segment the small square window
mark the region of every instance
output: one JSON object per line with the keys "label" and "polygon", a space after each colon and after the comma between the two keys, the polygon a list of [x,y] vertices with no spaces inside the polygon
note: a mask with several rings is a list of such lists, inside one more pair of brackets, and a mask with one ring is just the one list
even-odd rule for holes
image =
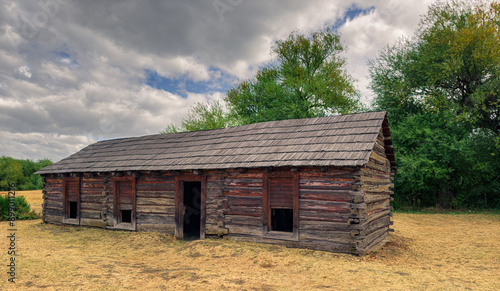
{"label": "small square window", "polygon": [[292,232],[293,232],[293,209],[271,209],[271,230],[275,231]]}
{"label": "small square window", "polygon": [[132,210],[121,210],[121,222],[124,223],[131,223],[132,221]]}

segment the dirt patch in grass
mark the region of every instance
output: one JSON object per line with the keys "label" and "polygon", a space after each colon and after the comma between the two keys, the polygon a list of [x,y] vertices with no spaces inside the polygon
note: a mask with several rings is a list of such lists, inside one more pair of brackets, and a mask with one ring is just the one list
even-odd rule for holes
{"label": "dirt patch in grass", "polygon": [[[36,288],[89,290],[154,289],[251,290],[309,290],[322,289],[345,290],[385,289],[402,290],[412,289],[481,290],[500,290],[500,215],[485,215],[477,214],[461,215],[396,213],[394,217],[394,232],[390,243],[382,248],[363,257],[300,249],[289,249],[279,246],[214,239],[187,241],[177,241],[168,235],[156,233],[117,231],[71,226],[45,225],[39,220],[17,222],[17,245],[19,250],[16,288],[21,289],[31,289]],[[7,265],[7,223],[3,221],[0,225],[0,265]],[[7,286],[6,266],[0,273],[0,286]]]}

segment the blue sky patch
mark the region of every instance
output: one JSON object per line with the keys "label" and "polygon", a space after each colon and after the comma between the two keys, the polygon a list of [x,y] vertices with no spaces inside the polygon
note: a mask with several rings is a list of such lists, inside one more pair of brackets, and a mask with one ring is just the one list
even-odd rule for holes
{"label": "blue sky patch", "polygon": [[185,75],[177,78],[171,78],[163,77],[154,70],[149,69],[145,69],[145,84],[156,89],[162,90],[179,95],[184,98],[187,98],[188,92],[201,94],[215,92],[225,92],[231,88],[232,81],[236,79],[235,77],[225,73],[215,68],[210,68],[211,80],[209,81],[202,81],[196,82]]}
{"label": "blue sky patch", "polygon": [[362,9],[356,6],[357,5],[352,5],[352,6],[348,8],[343,17],[343,18],[338,19],[335,23],[331,28],[335,31],[338,29],[349,20],[351,20],[355,18],[360,15],[364,15],[375,9],[375,7],[373,6],[367,9]]}
{"label": "blue sky patch", "polygon": [[76,57],[73,57],[69,54],[63,51],[56,51],[54,52],[55,56],[55,62],[66,66],[70,68],[71,69],[76,69],[80,67],[80,64],[76,61]]}

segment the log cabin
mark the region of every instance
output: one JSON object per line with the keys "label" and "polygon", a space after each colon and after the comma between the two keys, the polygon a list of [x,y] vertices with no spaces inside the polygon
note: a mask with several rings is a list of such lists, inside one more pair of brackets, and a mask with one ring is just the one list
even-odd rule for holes
{"label": "log cabin", "polygon": [[99,141],[60,161],[38,171],[43,177],[43,221],[47,223],[76,225],[135,231],[152,231],[168,233],[181,239],[188,238],[202,239],[211,235],[237,240],[277,244],[286,246],[362,255],[379,247],[389,240],[392,213],[393,177],[396,167],[386,112],[372,112],[347,115],[267,122],[213,130],[152,135]]}

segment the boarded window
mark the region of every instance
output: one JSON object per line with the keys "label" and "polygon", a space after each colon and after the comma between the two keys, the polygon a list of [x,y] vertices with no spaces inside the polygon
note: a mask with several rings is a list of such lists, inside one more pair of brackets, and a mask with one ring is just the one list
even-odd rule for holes
{"label": "boarded window", "polygon": [[115,213],[117,220],[118,225],[122,223],[129,224],[135,224],[135,201],[136,197],[135,192],[135,178],[115,178],[114,184],[115,190]]}
{"label": "boarded window", "polygon": [[288,233],[292,233],[296,239],[298,236],[298,173],[288,172],[278,172],[274,173],[268,173],[264,175],[264,219],[267,231],[274,231]]}
{"label": "boarded window", "polygon": [[293,178],[283,177],[274,177],[270,178],[268,183],[270,194],[270,204],[271,208],[286,208],[293,209]]}
{"label": "boarded window", "polygon": [[64,178],[64,217],[66,223],[78,223],[79,214],[80,208],[80,178]]}
{"label": "boarded window", "polygon": [[268,186],[269,184],[270,198],[271,222],[271,230],[293,232],[293,178],[283,177],[274,177],[269,179]]}

